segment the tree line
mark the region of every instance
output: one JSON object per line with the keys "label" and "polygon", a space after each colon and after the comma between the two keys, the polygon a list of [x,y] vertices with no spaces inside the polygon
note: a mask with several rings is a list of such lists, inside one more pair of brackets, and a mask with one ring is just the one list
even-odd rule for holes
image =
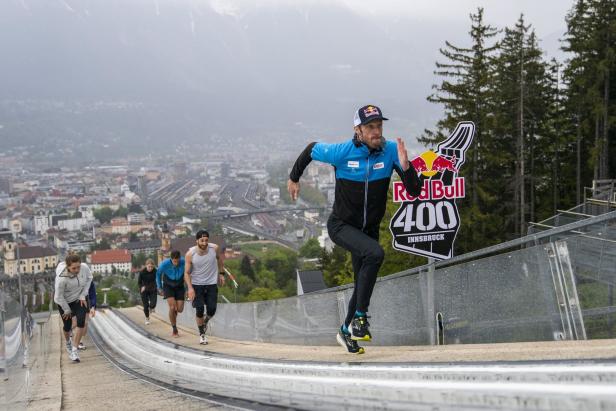
{"label": "tree line", "polygon": [[429,147],[434,147],[446,137],[459,121],[470,120],[476,124],[476,135],[460,174],[467,179],[467,198],[459,202],[462,225],[456,244],[456,255],[523,235],[527,232],[528,223],[539,221],[582,202],[584,187],[592,185],[592,180],[613,178],[616,174],[616,141],[614,137],[615,56],[616,26],[616,2],[612,0],[578,0],[566,16],[567,29],[562,39],[562,47],[567,56],[564,62],[546,59],[532,25],[521,15],[513,26],[500,30],[484,22],[484,10],[480,8],[470,16],[470,46],[464,47],[448,41],[440,50],[441,58],[434,72],[439,79],[427,101],[444,106],[444,115],[433,130],[425,130],[419,141]]}

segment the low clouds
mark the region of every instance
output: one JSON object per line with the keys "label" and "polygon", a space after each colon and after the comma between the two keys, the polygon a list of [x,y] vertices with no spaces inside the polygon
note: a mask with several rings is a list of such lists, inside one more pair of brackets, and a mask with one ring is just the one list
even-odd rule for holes
{"label": "low clouds", "polygon": [[340,73],[349,74],[355,74],[360,73],[360,69],[356,68],[350,64],[334,64],[330,66],[333,70]]}

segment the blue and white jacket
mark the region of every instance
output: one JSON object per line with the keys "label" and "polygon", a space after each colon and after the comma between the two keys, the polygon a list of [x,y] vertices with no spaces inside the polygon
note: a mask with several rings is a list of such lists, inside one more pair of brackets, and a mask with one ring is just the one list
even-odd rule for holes
{"label": "blue and white jacket", "polygon": [[408,193],[416,197],[421,191],[420,180],[413,166],[409,163],[409,168],[404,173],[399,161],[397,149],[397,143],[384,140],[379,149],[371,149],[358,139],[354,138],[345,142],[332,144],[311,142],[298,157],[290,174],[290,180],[298,182],[305,169],[313,159],[334,166],[336,179],[335,200],[333,207],[333,214],[346,223],[366,232],[372,232],[377,231],[385,212],[390,181],[393,169],[399,174]]}
{"label": "blue and white jacket", "polygon": [[174,266],[171,259],[169,258],[166,259],[161,263],[156,272],[156,283],[158,288],[162,289],[165,282],[169,283],[173,282],[175,287],[184,284],[184,280],[185,261],[184,257],[181,257],[178,266]]}

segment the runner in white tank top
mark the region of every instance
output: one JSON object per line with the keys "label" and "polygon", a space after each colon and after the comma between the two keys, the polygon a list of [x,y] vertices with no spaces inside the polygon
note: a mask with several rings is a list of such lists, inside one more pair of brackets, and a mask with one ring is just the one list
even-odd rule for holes
{"label": "runner in white tank top", "polygon": [[218,266],[217,252],[218,246],[209,242],[205,251],[198,246],[193,246],[189,251],[191,258],[191,267],[192,269],[190,273],[192,285],[208,285],[217,284],[219,271]]}
{"label": "runner in white tank top", "polygon": [[196,309],[196,321],[200,336],[200,344],[207,344],[207,339],[205,333],[209,321],[215,314],[217,305],[218,283],[224,286],[224,268],[223,259],[218,245],[209,243],[209,233],[205,230],[199,230],[196,235],[196,246],[189,249],[185,256],[185,283],[188,284],[188,297],[192,302],[193,307]]}

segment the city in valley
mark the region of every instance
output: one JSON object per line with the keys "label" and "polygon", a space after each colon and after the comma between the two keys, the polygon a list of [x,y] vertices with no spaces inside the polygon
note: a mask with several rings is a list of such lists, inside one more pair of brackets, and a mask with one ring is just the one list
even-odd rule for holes
{"label": "city in valley", "polygon": [[[277,158],[269,158],[256,147],[246,146],[241,153],[220,145],[217,150],[203,154],[176,151],[171,155],[148,155],[144,158],[110,159],[80,162],[67,154],[67,161],[49,162],[31,162],[32,147],[13,148],[0,153],[0,240],[1,251],[0,278],[7,284],[14,282],[20,272],[32,294],[30,303],[36,305],[36,279],[52,284],[56,265],[70,252],[77,252],[90,264],[95,275],[109,279],[105,284],[125,291],[114,300],[128,300],[134,295],[131,284],[147,258],[153,258],[158,265],[174,248],[184,253],[194,244],[194,233],[202,227],[212,232],[212,242],[223,246],[226,264],[234,281],[238,276],[239,261],[247,255],[242,249],[248,247],[259,252],[283,249],[294,254],[310,239],[318,240],[320,247],[330,251],[333,246],[324,225],[333,201],[334,177],[332,168],[315,163],[310,166],[302,181],[305,195],[295,202],[291,201],[286,191],[286,183],[292,162],[279,153]],[[260,284],[256,281],[248,286],[255,289]],[[287,287],[290,295],[294,287],[285,283]],[[125,278],[119,283],[111,278]],[[254,252],[249,259],[254,264]]]}

